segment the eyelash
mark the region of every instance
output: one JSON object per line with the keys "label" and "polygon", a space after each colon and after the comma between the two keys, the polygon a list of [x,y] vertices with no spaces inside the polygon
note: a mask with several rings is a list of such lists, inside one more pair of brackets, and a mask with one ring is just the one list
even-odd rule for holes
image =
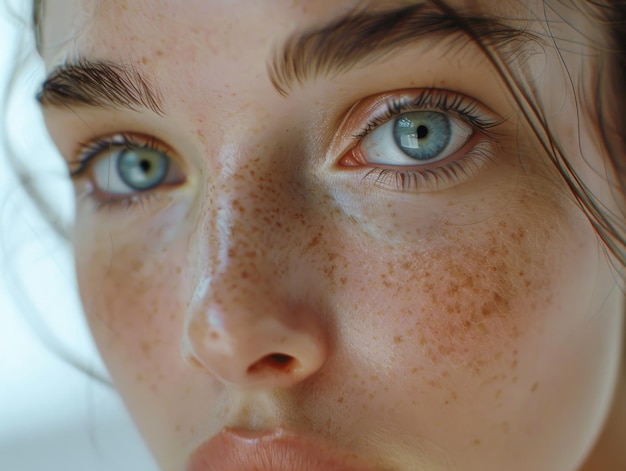
{"label": "eyelash", "polygon": [[160,144],[158,139],[147,135],[143,135],[121,132],[113,135],[78,144],[78,157],[73,164],[77,166],[70,174],[72,178],[81,176],[88,170],[90,161],[106,151],[110,151],[113,148],[125,149],[138,148],[158,151],[171,158],[170,151]]}
{"label": "eyelash", "polygon": [[[157,151],[165,155],[168,159],[172,159],[171,151],[161,144],[159,140],[148,135],[120,132],[113,135],[78,144],[78,157],[74,162],[70,162],[70,167],[74,164],[75,168],[70,170],[70,177],[77,180],[90,171],[90,164],[100,155],[113,149],[144,149]],[[158,198],[158,193],[153,191],[144,191],[135,193],[130,196],[122,196],[116,197],[108,195],[107,197],[96,197],[97,191],[93,187],[77,197],[87,198],[94,203],[95,209],[112,208],[129,209],[136,205],[144,206],[146,202],[152,201]]]}
{"label": "eyelash", "polygon": [[[476,101],[460,94],[439,89],[425,89],[416,96],[388,99],[367,121],[360,132],[353,137],[357,143],[346,155],[355,150],[365,137],[382,125],[407,112],[429,109],[453,113],[487,138],[485,142],[477,144],[462,158],[438,167],[421,169],[399,168],[395,169],[376,167],[370,168],[362,179],[372,180],[378,185],[390,185],[400,191],[415,191],[432,184],[438,185],[442,182],[452,182],[458,175],[472,173],[477,164],[476,160],[489,161],[492,157],[490,146],[480,145],[495,141],[497,134],[491,129],[500,124],[501,120],[487,116]],[[70,170],[71,177],[76,180],[89,172],[90,164],[100,155],[113,149],[145,149],[157,151],[172,160],[171,152],[155,138],[147,135],[120,132],[114,135],[78,144],[78,157],[73,164],[77,167]],[[92,188],[79,196],[88,198],[95,203],[96,209],[116,207],[127,209],[137,204],[142,204],[158,197],[158,191],[139,191],[130,196],[115,196],[97,197],[98,190]]]}
{"label": "eyelash", "polygon": [[406,112],[429,109],[454,113],[459,117],[485,134],[489,134],[490,129],[500,124],[501,120],[486,117],[484,112],[480,111],[480,107],[477,101],[457,93],[438,89],[426,89],[413,98],[392,98],[385,103],[382,113],[379,112],[368,120],[363,130],[353,137],[362,139],[376,128],[386,123],[401,114]]}
{"label": "eyelash", "polygon": [[344,156],[354,151],[365,137],[382,125],[405,113],[413,111],[432,110],[452,113],[483,135],[486,139],[469,150],[464,157],[438,167],[418,169],[373,167],[364,175],[363,180],[373,180],[377,186],[388,185],[401,192],[416,191],[433,184],[437,190],[440,185],[454,183],[454,179],[463,174],[467,175],[474,172],[479,161],[490,162],[493,156],[492,144],[499,136],[493,129],[504,121],[486,114],[477,101],[458,93],[440,89],[425,89],[413,97],[391,98],[372,116],[368,120],[361,131],[353,136],[357,143]]}

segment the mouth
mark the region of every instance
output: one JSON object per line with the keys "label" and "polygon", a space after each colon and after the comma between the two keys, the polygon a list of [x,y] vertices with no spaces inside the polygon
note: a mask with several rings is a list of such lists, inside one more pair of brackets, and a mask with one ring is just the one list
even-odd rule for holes
{"label": "mouth", "polygon": [[193,452],[187,464],[186,471],[384,471],[379,468],[375,469],[360,463],[355,453],[339,450],[331,445],[278,428],[267,431],[254,432],[237,429],[225,429],[203,444]]}

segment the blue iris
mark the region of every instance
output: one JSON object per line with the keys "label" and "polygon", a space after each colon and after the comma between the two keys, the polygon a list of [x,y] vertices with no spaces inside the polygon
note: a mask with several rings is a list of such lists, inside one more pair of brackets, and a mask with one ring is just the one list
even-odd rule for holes
{"label": "blue iris", "polygon": [[148,190],[158,185],[164,180],[167,175],[169,167],[169,160],[163,153],[157,150],[146,148],[131,148],[120,151],[117,161],[117,167],[118,173],[123,182],[135,190]]}
{"label": "blue iris", "polygon": [[449,145],[451,138],[451,127],[449,118],[445,115],[441,113],[432,111],[417,111],[404,114],[395,120],[393,132],[394,139],[398,147],[411,158],[422,161],[431,160],[435,158]]}

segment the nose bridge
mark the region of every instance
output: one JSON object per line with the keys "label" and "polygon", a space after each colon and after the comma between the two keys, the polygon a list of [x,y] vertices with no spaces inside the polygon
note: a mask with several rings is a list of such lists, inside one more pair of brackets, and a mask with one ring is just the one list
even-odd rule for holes
{"label": "nose bridge", "polygon": [[199,197],[198,207],[194,216],[194,225],[189,246],[190,264],[195,267],[193,275],[196,284],[200,284],[207,278],[212,280],[219,276],[233,276],[233,270],[253,277],[262,266],[267,258],[271,244],[277,241],[277,237],[271,235],[271,216],[286,208],[278,208],[284,201],[269,196],[264,185],[271,177],[266,176],[269,172],[270,168],[261,168],[261,160],[257,158],[244,159],[238,156],[242,153],[229,148],[230,160],[227,155],[219,160],[225,160],[224,164],[211,168],[204,191]]}
{"label": "nose bridge", "polygon": [[203,261],[197,260],[196,289],[186,315],[183,344],[183,352],[190,362],[229,383],[249,384],[270,383],[283,385],[300,380],[319,368],[323,361],[325,349],[324,335],[311,308],[298,300],[298,295],[291,290],[293,283],[289,280],[290,248],[281,226],[292,212],[293,199],[280,193],[284,187],[275,171],[265,172],[257,165],[253,167],[245,165],[237,169],[229,169],[214,179],[209,190],[211,205],[203,214],[203,219],[195,236],[195,246],[207,255]]}
{"label": "nose bridge", "polygon": [[258,157],[246,159],[238,166],[225,168],[212,184],[210,192],[213,200],[215,220],[208,218],[205,222],[206,230],[216,236],[210,238],[217,246],[213,248],[218,263],[213,267],[219,271],[227,269],[229,265],[236,263],[249,268],[260,266],[269,253],[272,244],[279,242],[279,233],[275,232],[276,227],[289,211],[289,198],[279,193],[285,186],[281,181],[282,175],[258,158]]}
{"label": "nose bridge", "polygon": [[251,165],[225,169],[212,183],[209,192],[213,207],[205,209],[198,233],[196,243],[204,249],[198,251],[208,253],[208,257],[200,266],[197,275],[198,287],[194,296],[197,311],[211,315],[211,324],[217,326],[242,322],[250,324],[257,322],[254,311],[271,310],[271,305],[277,302],[276,298],[280,283],[275,269],[281,262],[276,259],[276,251],[272,250],[275,245],[280,243],[280,233],[272,229],[272,216],[287,210],[276,194],[268,194],[264,182],[271,179],[265,176],[256,161]]}

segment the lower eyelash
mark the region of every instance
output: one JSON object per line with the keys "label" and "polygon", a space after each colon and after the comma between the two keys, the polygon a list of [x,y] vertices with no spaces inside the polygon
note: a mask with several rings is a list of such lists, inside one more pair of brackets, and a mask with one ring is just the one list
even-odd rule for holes
{"label": "lower eyelash", "polygon": [[491,140],[487,139],[473,148],[461,159],[439,167],[429,169],[373,168],[368,171],[362,179],[368,181],[380,188],[404,192],[439,191],[458,184],[464,180],[468,180],[478,175],[483,169],[494,161],[494,144]]}
{"label": "lower eyelash", "polygon": [[76,196],[78,200],[85,201],[91,203],[94,211],[99,211],[105,209],[112,209],[126,211],[134,208],[139,205],[144,210],[146,205],[158,200],[160,195],[156,192],[143,192],[124,197],[116,198],[111,197],[107,199],[95,198],[93,191],[88,190]]}

